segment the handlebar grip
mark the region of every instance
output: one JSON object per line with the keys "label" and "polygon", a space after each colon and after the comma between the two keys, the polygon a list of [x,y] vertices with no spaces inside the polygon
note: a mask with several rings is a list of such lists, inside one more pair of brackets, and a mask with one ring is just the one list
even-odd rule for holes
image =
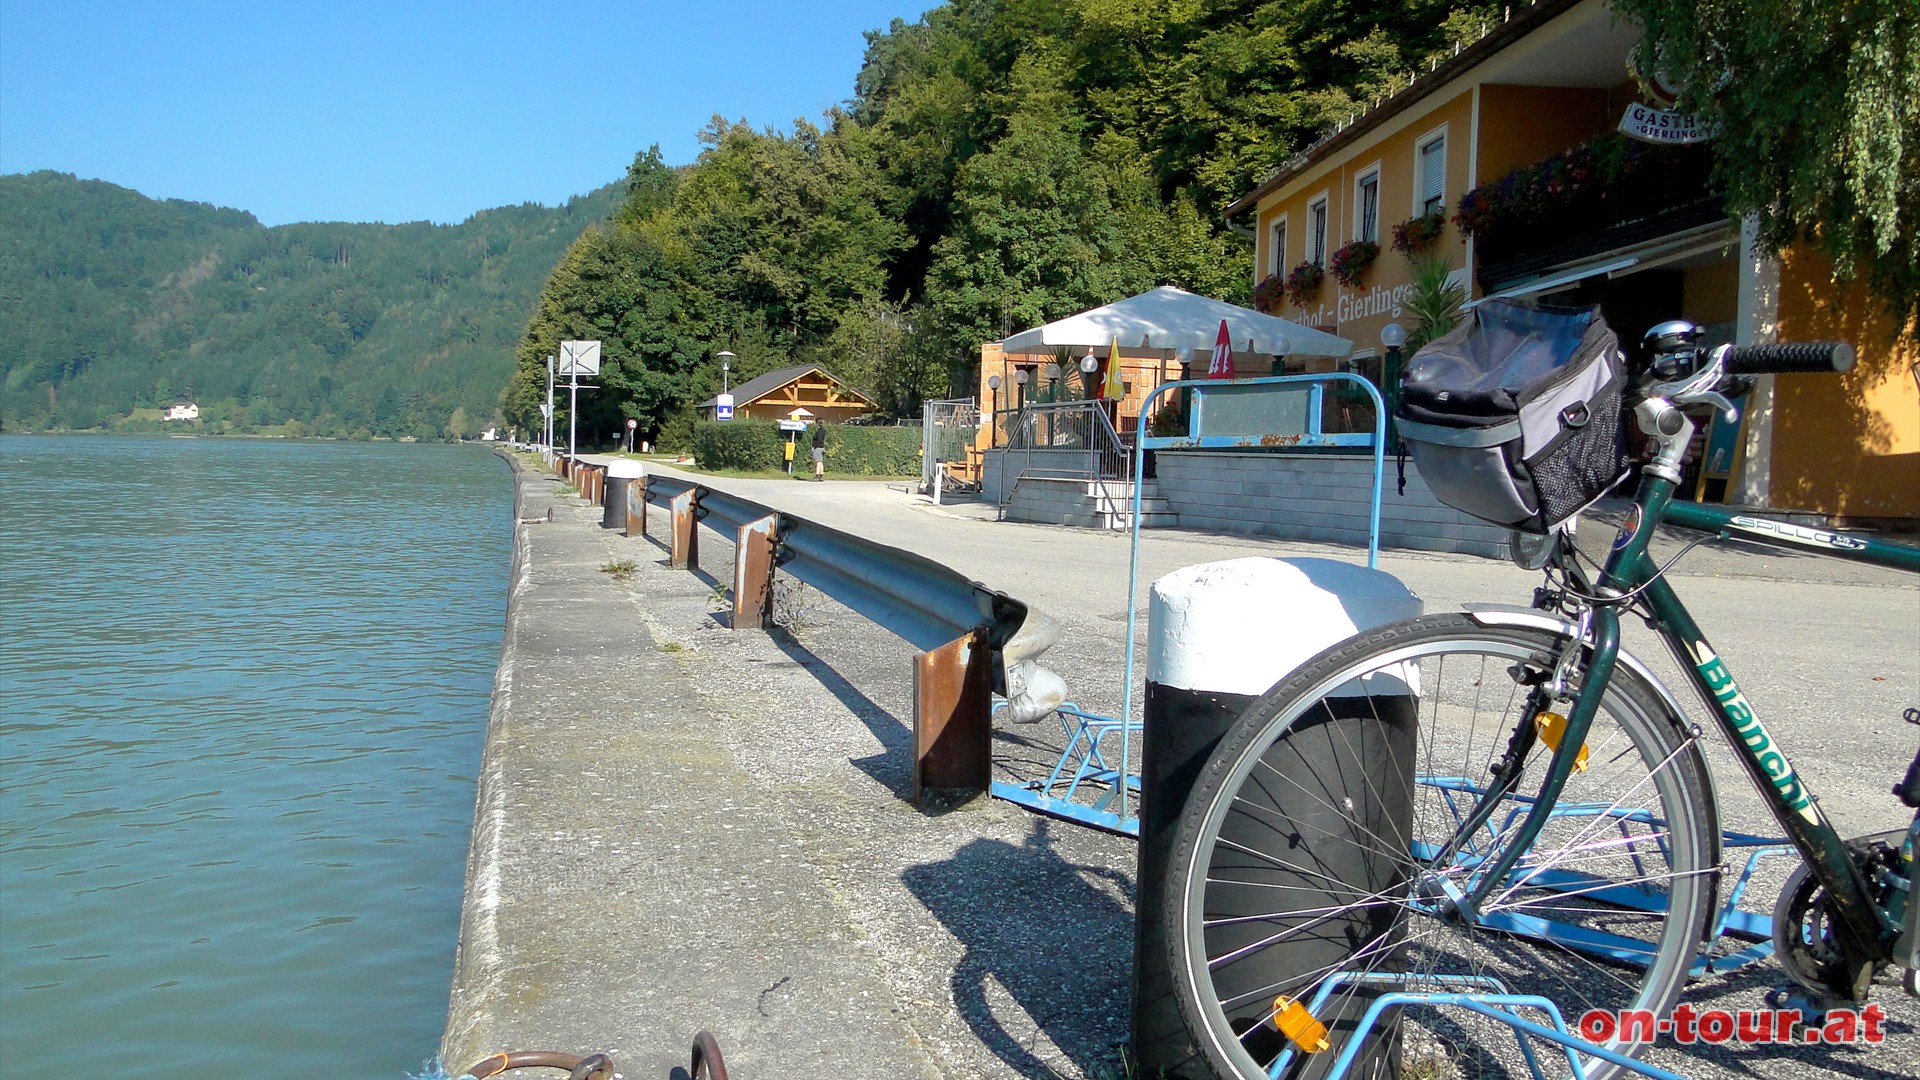
{"label": "handlebar grip", "polygon": [[1746,375],[1776,373],[1841,373],[1851,370],[1855,361],[1855,352],[1848,343],[1833,341],[1816,341],[1739,346],[1729,346],[1723,360],[1724,371],[1733,375]]}

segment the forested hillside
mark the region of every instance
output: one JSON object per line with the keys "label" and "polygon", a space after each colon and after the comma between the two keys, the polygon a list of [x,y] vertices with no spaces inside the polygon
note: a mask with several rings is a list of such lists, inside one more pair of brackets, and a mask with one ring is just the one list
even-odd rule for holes
{"label": "forested hillside", "polygon": [[616,431],[626,416],[673,441],[692,404],[719,390],[718,350],[737,353],[736,380],[794,362],[819,362],[871,393],[888,411],[911,415],[923,399],[966,389],[981,341],[1165,283],[1235,301],[1249,294],[1248,241],[1221,222],[1219,209],[1327,129],[1499,19],[1499,7],[1448,0],[954,0],[872,34],[849,101],[816,123],[802,118],[783,130],[715,118],[693,167],[673,171],[645,152],[629,172],[626,201],[611,224],[582,236],[553,272],[519,347],[519,371],[502,402],[508,421],[531,427],[544,397],[544,359],[561,339],[603,341],[606,388],[581,397],[582,437]]}
{"label": "forested hillside", "polygon": [[482,211],[460,225],[315,223],[266,228],[245,212],[176,200],[158,201],[107,183],[42,172],[0,177],[0,422],[8,430],[158,427],[155,410],[178,400],[200,405],[202,430],[364,437],[440,438],[474,434],[494,419],[515,348],[542,282],[571,242],[618,206],[619,190],[611,186],[552,209],[530,204]]}

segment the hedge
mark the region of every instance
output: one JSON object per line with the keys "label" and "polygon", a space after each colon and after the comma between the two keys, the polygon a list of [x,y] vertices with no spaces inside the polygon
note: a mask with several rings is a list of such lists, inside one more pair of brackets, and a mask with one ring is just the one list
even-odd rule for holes
{"label": "hedge", "polygon": [[[919,427],[848,426],[828,424],[826,430],[825,461],[828,474],[917,476],[921,468],[919,451],[921,433]],[[782,445],[786,438],[774,422],[748,420],[696,422],[692,435],[693,456],[702,468],[750,471],[778,471],[784,468]],[[811,430],[799,434],[795,458],[796,471],[811,472]]]}

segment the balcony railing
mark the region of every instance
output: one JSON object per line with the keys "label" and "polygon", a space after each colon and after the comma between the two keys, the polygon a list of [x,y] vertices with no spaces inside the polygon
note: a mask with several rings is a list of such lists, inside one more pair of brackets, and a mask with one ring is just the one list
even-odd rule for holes
{"label": "balcony railing", "polygon": [[1458,207],[1460,227],[1475,238],[1480,284],[1488,290],[1546,268],[1693,229],[1726,218],[1721,197],[1710,185],[1712,159],[1707,146],[1654,146],[1611,133],[1513,171],[1465,194]]}

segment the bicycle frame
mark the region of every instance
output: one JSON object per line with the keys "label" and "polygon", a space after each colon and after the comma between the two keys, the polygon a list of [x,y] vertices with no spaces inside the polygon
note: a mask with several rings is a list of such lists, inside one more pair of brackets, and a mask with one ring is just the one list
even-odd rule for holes
{"label": "bicycle frame", "polygon": [[1644,586],[1643,601],[1656,620],[1656,630],[1673,653],[1702,702],[1708,705],[1762,798],[1831,897],[1845,929],[1873,960],[1889,959],[1898,928],[1871,898],[1866,882],[1837,832],[1821,813],[1816,798],[1792,766],[1783,747],[1774,740],[1669,583],[1658,572],[1647,552],[1648,540],[1662,521],[1698,530],[1782,540],[1818,547],[1823,553],[1920,573],[1920,550],[1767,521],[1706,506],[1673,503],[1674,483],[1651,474],[1643,479],[1635,504],[1640,512],[1623,532],[1600,583],[1625,592]]}
{"label": "bicycle frame", "polygon": [[[1726,736],[1757,790],[1832,901],[1840,931],[1848,937],[1856,955],[1876,962],[1891,959],[1901,927],[1872,898],[1868,884],[1840,836],[1821,813],[1817,800],[1767,729],[1648,552],[1649,543],[1661,524],[1812,548],[1823,554],[1920,573],[1920,549],[1755,518],[1714,507],[1673,503],[1675,481],[1650,469],[1643,474],[1630,516],[1620,531],[1597,585],[1597,594],[1611,599],[1592,605],[1587,672],[1560,745],[1572,749],[1582,745],[1619,651],[1619,611],[1630,604],[1640,604]],[[1557,753],[1540,793],[1541,803],[1522,826],[1520,837],[1465,900],[1474,910],[1536,838],[1572,767],[1574,753]]]}

